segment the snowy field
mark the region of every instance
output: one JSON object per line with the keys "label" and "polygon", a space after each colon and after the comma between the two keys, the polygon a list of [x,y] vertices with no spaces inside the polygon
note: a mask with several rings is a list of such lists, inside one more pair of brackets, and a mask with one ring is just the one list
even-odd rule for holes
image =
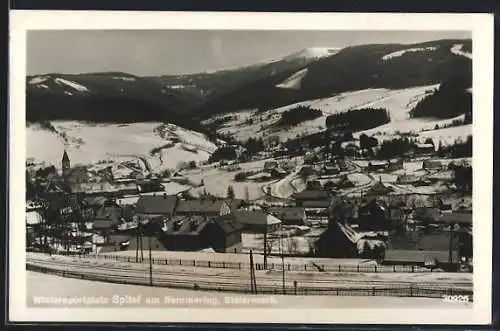
{"label": "snowy field", "polygon": [[[331,97],[300,102],[271,110],[260,114],[253,110],[245,110],[228,114],[236,118],[227,122],[218,130],[222,133],[232,133],[236,139],[245,140],[250,137],[279,135],[281,139],[294,138],[298,135],[317,133],[324,130],[327,116],[332,114],[339,113],[354,109],[361,109],[370,107],[388,109],[391,119],[394,126],[402,126],[409,121],[409,111],[421,100],[439,86],[438,84],[398,90],[380,89],[368,89],[350,92],[345,92]],[[311,107],[322,111],[324,115],[319,118],[301,123],[296,126],[277,130],[267,128],[279,120],[282,113],[299,105]],[[406,125],[410,127],[416,124],[425,124],[433,121],[413,121]],[[253,124],[246,123],[249,118],[253,118]]]}
{"label": "snowy field", "polygon": [[[198,162],[207,160],[211,152],[216,149],[215,145],[206,140],[201,134],[174,126],[169,126],[168,133],[163,139],[156,128],[162,123],[105,124],[94,125],[70,121],[60,121],[52,123],[56,130],[67,137],[67,144],[59,134],[48,130],[43,130],[35,125],[29,126],[26,131],[27,137],[27,156],[59,167],[65,146],[73,165],[95,163],[101,160],[124,161],[139,157],[145,157],[154,170],[173,169],[181,162],[194,161]],[[180,141],[170,148],[164,149],[154,156],[149,155],[151,150],[165,145],[174,135]]]}
{"label": "snowy field", "polygon": [[237,164],[242,170],[233,171],[229,171],[225,168],[221,167],[220,168],[206,167],[202,169],[196,169],[188,171],[184,171],[182,174],[190,180],[196,183],[199,183],[203,180],[205,187],[193,189],[195,195],[203,192],[203,188],[208,193],[218,196],[225,197],[227,194],[227,187],[232,185],[236,198],[245,199],[246,192],[244,191],[248,190],[248,198],[251,200],[261,199],[264,195],[263,186],[267,183],[261,183],[248,180],[247,181],[239,182],[234,181],[234,178],[237,173],[243,171],[257,171],[262,170],[267,160],[262,160]]}
{"label": "snowy field", "polygon": [[[34,297],[38,296],[73,297],[105,296],[111,302],[113,296],[117,295],[121,297],[130,296],[136,297],[140,295],[144,301],[147,297],[160,297],[163,302],[163,297],[206,298],[203,302],[198,305],[194,304],[170,303],[169,307],[184,308],[193,307],[202,308],[214,308],[214,304],[226,305],[226,297],[233,297],[228,293],[208,292],[200,292],[188,290],[151,287],[145,286],[116,284],[74,279],[31,272],[27,272],[27,279],[26,302],[28,307],[34,307]],[[447,303],[440,299],[420,298],[376,297],[294,296],[275,295],[273,300],[263,300],[259,303],[236,305],[231,305],[231,308],[343,308],[389,308],[398,307],[413,308],[430,307],[456,309],[466,309],[472,307],[472,304],[465,304]],[[250,298],[256,296],[239,294],[233,296]],[[66,313],[65,316],[54,316],[54,320],[67,318]],[[121,315],[119,320],[123,322],[124,315]]]}

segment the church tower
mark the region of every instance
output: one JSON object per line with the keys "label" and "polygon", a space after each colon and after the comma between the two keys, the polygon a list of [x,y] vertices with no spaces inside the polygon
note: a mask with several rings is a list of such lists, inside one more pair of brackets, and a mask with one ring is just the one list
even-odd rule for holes
{"label": "church tower", "polygon": [[65,149],[63,154],[62,161],[62,173],[63,177],[67,178],[69,175],[71,168],[70,164],[70,160],[66,151]]}

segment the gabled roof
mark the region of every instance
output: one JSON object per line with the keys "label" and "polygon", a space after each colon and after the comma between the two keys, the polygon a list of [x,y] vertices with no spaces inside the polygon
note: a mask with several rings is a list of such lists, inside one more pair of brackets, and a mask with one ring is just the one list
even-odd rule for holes
{"label": "gabled roof", "polygon": [[216,224],[227,234],[233,233],[233,232],[241,230],[243,228],[243,224],[234,219],[230,218],[224,218],[220,217],[211,221]]}
{"label": "gabled roof", "polygon": [[447,224],[453,223],[468,224],[472,224],[473,220],[472,217],[472,213],[462,212],[453,212],[451,213],[446,213],[441,216],[438,220],[440,222]]}
{"label": "gabled roof", "polygon": [[231,214],[236,220],[242,224],[262,225],[266,224],[270,225],[271,224],[278,224],[282,222],[272,215],[268,214],[261,210],[238,210]]}
{"label": "gabled roof", "polygon": [[84,198],[84,202],[89,206],[102,206],[108,200],[106,197],[102,196],[90,196]]}
{"label": "gabled roof", "polygon": [[39,213],[36,211],[28,211],[30,212],[26,212],[26,224],[29,225],[34,225],[39,224],[43,222],[43,216]]}
{"label": "gabled roof", "polygon": [[177,212],[186,213],[219,213],[222,207],[222,205],[226,203],[224,200],[213,199],[207,198],[191,200],[183,200],[179,201],[177,208]]}
{"label": "gabled roof", "polygon": [[172,215],[174,212],[178,202],[178,198],[173,195],[168,195],[163,195],[156,196],[150,195],[141,196],[138,201],[136,205],[135,212],[139,214],[145,214],[168,215]]}
{"label": "gabled roof", "polygon": [[283,208],[275,207],[276,208],[271,208],[270,207],[269,212],[275,216],[283,220],[303,220],[303,219],[305,215],[305,209],[301,207],[287,207]]}
{"label": "gabled roof", "polygon": [[422,208],[417,208],[415,209],[413,214],[416,219],[426,219],[437,220],[440,216],[440,211],[438,208],[420,207]]}
{"label": "gabled roof", "polygon": [[328,193],[320,190],[304,190],[304,191],[296,193],[292,196],[294,199],[303,200],[330,200]]}
{"label": "gabled roof", "polygon": [[[432,251],[410,250],[386,250],[384,260],[389,261],[423,263],[427,260],[434,259],[442,263],[447,263],[449,259],[449,251]],[[458,262],[458,251],[453,249],[452,254],[452,262]]]}
{"label": "gabled roof", "polygon": [[368,190],[367,195],[381,195],[386,194],[393,191],[393,189],[384,185],[383,183],[379,181],[375,184]]}
{"label": "gabled roof", "polygon": [[206,224],[208,220],[207,218],[200,216],[173,216],[168,219],[164,224],[163,231],[168,234],[175,234],[192,235],[196,235],[200,233],[200,232]]}
{"label": "gabled roof", "polygon": [[330,205],[330,201],[328,200],[311,200],[309,201],[304,201],[302,204],[303,207],[308,208],[328,208]]}
{"label": "gabled roof", "polygon": [[92,227],[92,229],[99,230],[104,230],[109,229],[118,224],[119,222],[118,220],[114,219],[96,219],[93,224]]}

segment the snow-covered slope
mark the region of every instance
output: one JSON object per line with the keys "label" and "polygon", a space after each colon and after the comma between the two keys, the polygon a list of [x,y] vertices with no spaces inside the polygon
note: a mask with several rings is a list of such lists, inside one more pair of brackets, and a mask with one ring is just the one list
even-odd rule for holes
{"label": "snow-covered slope", "polygon": [[[217,148],[201,134],[175,126],[169,126],[169,135],[163,138],[157,129],[162,123],[136,123],[124,125],[108,124],[91,125],[79,122],[65,121],[52,123],[54,127],[60,134],[42,129],[36,125],[32,125],[27,128],[27,157],[32,157],[36,160],[52,164],[59,168],[61,163],[61,159],[65,146],[71,160],[72,164],[86,164],[95,163],[101,160],[122,161],[142,157],[146,159],[154,170],[172,169],[177,167],[180,162],[199,161],[207,160],[211,152]],[[161,148],[174,136],[178,139],[170,148]],[[156,153],[151,153],[152,149],[157,149]],[[187,146],[192,148],[183,148]]]}
{"label": "snow-covered slope", "polygon": [[275,86],[279,88],[292,89],[300,89],[302,79],[307,75],[307,71],[308,69],[307,68],[297,72],[278,85]]}
{"label": "snow-covered slope", "polygon": [[472,59],[472,54],[467,52],[462,51],[463,45],[461,44],[455,44],[451,49],[450,51],[455,54],[458,55],[466,57],[470,59]]}
{"label": "snow-covered slope", "polygon": [[405,54],[405,53],[412,52],[432,51],[438,49],[435,47],[425,47],[423,48],[411,48],[398,51],[387,54],[382,57],[382,60],[389,60],[396,57],[399,57]]}
{"label": "snow-covered slope", "polygon": [[[409,117],[409,112],[419,101],[434,90],[439,85],[431,85],[398,90],[379,89],[368,89],[343,93],[327,98],[318,99],[301,102],[270,110],[260,114],[253,110],[249,110],[228,114],[235,118],[219,129],[220,133],[232,133],[236,138],[243,141],[251,137],[261,136],[265,138],[277,135],[283,140],[305,134],[312,134],[324,130],[327,116],[333,114],[348,111],[353,109],[372,108],[387,108],[392,121],[388,125],[396,126],[415,125]],[[306,106],[321,110],[324,115],[316,119],[304,122],[292,127],[273,129],[272,125],[280,119],[282,113],[299,105]],[[252,123],[248,124],[250,118]],[[414,128],[418,130],[418,126]]]}
{"label": "snow-covered slope", "polygon": [[60,85],[65,85],[70,87],[77,91],[82,92],[88,92],[89,90],[88,88],[75,82],[60,78],[55,78],[55,82]]}

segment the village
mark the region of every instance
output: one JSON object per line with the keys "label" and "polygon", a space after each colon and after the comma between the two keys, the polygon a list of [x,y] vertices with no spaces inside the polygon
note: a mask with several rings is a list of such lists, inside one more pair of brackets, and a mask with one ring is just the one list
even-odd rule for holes
{"label": "village", "polygon": [[304,154],[293,153],[282,145],[274,144],[251,156],[239,153],[236,159],[222,159],[212,163],[190,164],[165,175],[144,172],[135,158],[117,163],[105,162],[87,167],[72,167],[70,157],[65,150],[61,158],[61,172],[52,167],[40,168],[27,163],[26,250],[32,253],[121,259],[126,262],[144,262],[144,255],[149,254],[150,263],[156,259],[177,259],[181,263],[203,261],[210,266],[219,263],[249,263],[248,254],[252,255],[257,268],[266,270],[275,263],[284,266],[320,271],[345,267],[358,271],[363,268],[396,270],[421,270],[472,273],[472,212],[471,185],[463,175],[470,167],[470,158],[452,159],[437,156],[433,144],[416,144],[413,150],[401,157],[382,161],[358,154],[345,155],[332,148],[312,148]]}

